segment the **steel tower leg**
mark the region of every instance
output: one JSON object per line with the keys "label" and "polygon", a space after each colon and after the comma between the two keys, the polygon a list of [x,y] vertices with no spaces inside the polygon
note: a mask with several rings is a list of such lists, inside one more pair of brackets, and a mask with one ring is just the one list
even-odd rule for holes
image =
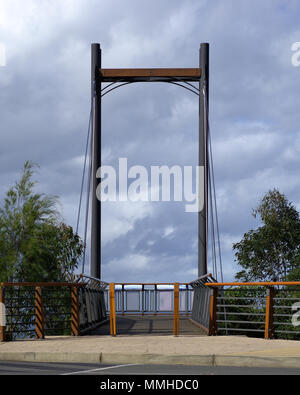
{"label": "steel tower leg", "polygon": [[92,172],[91,176],[92,184],[92,199],[91,222],[91,257],[90,276],[100,279],[101,277],[101,202],[97,199],[96,192],[97,187],[100,182],[100,180],[96,178],[97,169],[101,166],[101,87],[99,77],[99,70],[101,67],[101,50],[99,44],[91,44],[91,89],[92,111]]}
{"label": "steel tower leg", "polygon": [[[199,212],[198,217],[198,277],[207,274],[207,240],[208,242],[207,233],[207,219],[208,211],[207,213],[208,191],[208,167],[207,130],[207,118],[205,115],[205,109],[208,115],[209,81],[209,43],[201,43],[200,50],[200,62],[201,74],[199,87],[200,91],[199,98],[199,166],[204,166],[204,205],[202,211]],[[205,87],[207,104],[205,107],[203,89],[204,85]],[[198,192],[202,194],[202,191]]]}

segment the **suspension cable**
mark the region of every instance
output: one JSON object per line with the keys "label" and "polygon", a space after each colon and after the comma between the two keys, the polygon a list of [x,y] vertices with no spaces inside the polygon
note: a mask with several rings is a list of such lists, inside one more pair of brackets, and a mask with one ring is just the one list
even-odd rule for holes
{"label": "suspension cable", "polygon": [[90,154],[89,159],[88,174],[87,191],[86,210],[85,217],[84,236],[84,251],[82,265],[82,274],[84,273],[86,256],[87,236],[88,221],[89,213],[89,208],[91,189],[91,184],[92,164],[92,144],[90,144]]}
{"label": "suspension cable", "polygon": [[[216,197],[215,181],[213,161],[212,150],[211,137],[210,133],[209,120],[207,108],[207,102],[206,87],[204,84],[203,89],[204,109],[207,128],[207,136],[209,152],[208,157],[208,170],[209,180],[210,200],[210,204],[211,212],[215,212],[211,217],[211,225],[213,229],[212,232],[212,241],[211,241],[214,245],[214,252],[212,258],[216,263],[215,232],[214,227],[216,226],[217,242],[218,246],[219,266],[221,278],[223,282],[223,270],[221,248],[220,241],[220,237],[218,215]],[[215,262],[215,268],[217,265]]]}
{"label": "suspension cable", "polygon": [[76,234],[78,234],[80,218],[82,201],[83,191],[85,177],[86,165],[88,150],[90,135],[91,123],[92,113],[92,109],[91,107],[90,112],[88,128],[87,137],[86,142],[85,155],[83,170],[81,184],[80,196],[79,203],[77,220],[76,229]]}

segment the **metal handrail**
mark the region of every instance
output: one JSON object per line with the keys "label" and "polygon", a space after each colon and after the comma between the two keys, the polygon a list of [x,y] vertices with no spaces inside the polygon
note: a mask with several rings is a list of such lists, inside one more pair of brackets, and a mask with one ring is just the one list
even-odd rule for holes
{"label": "metal handrail", "polygon": [[[293,334],[300,338],[300,330],[288,331],[279,328],[283,326],[289,327],[294,323],[288,322],[283,318],[290,317],[294,314],[277,314],[282,310],[292,309],[292,304],[288,305],[287,301],[293,302],[300,300],[300,298],[295,297],[295,292],[300,292],[300,290],[282,288],[284,287],[295,286],[300,286],[300,281],[258,282],[226,282],[220,283],[208,281],[205,285],[213,291],[210,309],[210,335],[216,335],[218,331],[229,331],[252,332],[264,332],[264,337],[268,339],[274,338],[276,334]],[[259,287],[267,290],[267,294],[254,296],[252,293],[248,296],[230,296],[230,292],[235,292],[236,288],[226,289],[223,287],[241,287],[249,287],[246,292],[251,290],[251,286],[253,291],[259,291],[253,287]],[[265,317],[264,322],[258,322],[249,320],[237,320],[233,317],[242,316],[252,317],[261,315]],[[228,324],[253,325],[253,324],[264,325],[264,329],[253,329],[242,327],[240,328],[228,327]],[[231,298],[234,303],[239,299],[251,302],[250,304],[230,304]],[[225,314],[218,309],[226,307],[226,319],[221,320],[217,317]],[[226,322],[226,328],[221,328],[216,324],[222,322]],[[241,309],[245,309],[245,312],[234,311],[236,308]],[[291,298],[287,297],[286,292],[291,292]],[[285,297],[281,297],[277,295],[281,291]],[[222,297],[218,296],[219,289],[222,293]],[[281,317],[276,322],[275,317]],[[246,309],[253,309],[247,313]],[[229,290],[229,294],[223,294]],[[259,314],[259,311],[263,311],[263,314]],[[257,303],[253,303],[255,299]],[[282,317],[283,321],[280,322]],[[224,303],[221,303],[223,299]]]}
{"label": "metal handrail", "polygon": [[225,282],[221,283],[217,282],[208,282],[204,285],[214,287],[235,286],[275,286],[286,285],[284,286],[293,285],[300,285],[300,281],[281,281],[279,282]]}

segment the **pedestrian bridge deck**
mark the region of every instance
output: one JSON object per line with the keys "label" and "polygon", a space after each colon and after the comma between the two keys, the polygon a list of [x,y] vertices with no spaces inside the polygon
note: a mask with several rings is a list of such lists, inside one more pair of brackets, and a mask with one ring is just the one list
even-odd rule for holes
{"label": "pedestrian bridge deck", "polygon": [[[116,321],[117,335],[172,335],[173,331],[173,315],[167,315],[163,316],[157,315],[128,315],[124,316],[117,316]],[[179,322],[180,335],[184,335],[207,336],[207,335],[203,329],[196,325],[187,317],[180,317]],[[109,335],[110,329],[109,320],[97,328],[85,333],[88,335]]]}

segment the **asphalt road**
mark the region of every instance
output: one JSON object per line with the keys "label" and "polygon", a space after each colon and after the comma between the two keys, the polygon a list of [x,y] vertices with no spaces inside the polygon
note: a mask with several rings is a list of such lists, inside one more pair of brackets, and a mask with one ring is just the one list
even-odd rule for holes
{"label": "asphalt road", "polygon": [[43,363],[21,362],[6,362],[0,362],[0,375],[137,375],[141,374],[146,375],[231,375],[300,375],[300,369],[282,368],[259,368],[215,367],[176,365],[135,365],[137,364],[119,365],[79,364],[75,363]]}

